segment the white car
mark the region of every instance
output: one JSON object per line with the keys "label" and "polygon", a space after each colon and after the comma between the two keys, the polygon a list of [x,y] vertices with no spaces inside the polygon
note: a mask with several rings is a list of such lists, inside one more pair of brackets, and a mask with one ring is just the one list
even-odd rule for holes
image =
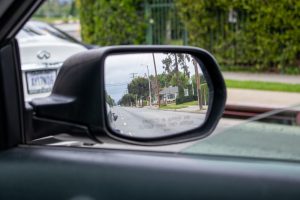
{"label": "white car", "polygon": [[28,22],[17,35],[17,39],[19,44],[22,69],[22,75],[25,101],[29,101],[33,98],[42,97],[49,95],[52,89],[55,80],[59,70],[65,60],[69,57],[79,52],[85,51],[88,49],[83,44],[72,42],[69,40],[63,39],[55,36],[37,26],[37,23],[46,24],[41,22]]}

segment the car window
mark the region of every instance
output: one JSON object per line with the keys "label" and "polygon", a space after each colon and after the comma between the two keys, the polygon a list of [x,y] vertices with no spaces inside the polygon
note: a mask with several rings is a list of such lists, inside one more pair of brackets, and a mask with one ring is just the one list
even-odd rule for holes
{"label": "car window", "polygon": [[[68,7],[70,2],[49,1],[37,11],[36,15],[24,25],[17,35],[17,39],[19,44],[23,85],[25,101],[30,101],[34,98],[44,97],[50,94],[60,68],[65,60],[69,57],[80,52],[87,51],[86,47],[75,39],[70,36],[66,33],[55,28],[46,20],[47,18],[45,12],[47,6],[54,6],[57,10],[61,2],[63,7]],[[45,18],[38,18],[42,15]],[[36,20],[37,17],[40,21]],[[46,12],[51,15],[48,11]]]}
{"label": "car window", "polygon": [[[300,118],[300,54],[299,12],[300,6],[299,1],[275,1],[271,3],[258,1],[252,2],[244,1],[236,2],[219,0],[213,1],[198,1],[178,0],[136,1],[132,2],[126,1],[114,2],[74,0],[66,1],[48,0],[36,13],[31,20],[23,28],[17,36],[21,52],[22,72],[25,100],[29,101],[34,98],[49,95],[56,77],[63,62],[70,56],[78,52],[87,50],[83,44],[103,46],[132,44],[137,45],[145,44],[174,45],[189,45],[206,49],[214,55],[219,63],[227,86],[228,97],[224,114],[218,126],[210,136],[202,140],[171,146],[154,148],[148,147],[133,147],[139,149],[175,151],[186,154],[202,154],[282,159],[299,160],[299,151],[297,147],[300,142],[299,132]],[[155,105],[155,101],[150,98],[139,99],[139,105],[136,99],[138,95],[128,90],[127,79],[131,81],[144,78],[147,85],[147,75],[134,71],[124,74],[124,79],[107,84],[107,88],[119,91],[120,95],[109,96],[106,108],[111,115],[111,121],[125,126],[123,120],[124,116],[113,116],[113,112],[123,106],[131,107],[135,109],[148,109],[147,105]],[[188,96],[192,98],[178,98],[176,92],[165,92],[171,88],[175,88],[171,78],[167,80],[162,78],[159,89],[165,96],[166,101],[163,110],[174,113],[180,111],[193,118],[195,112],[200,112],[198,102],[190,94],[196,95],[192,79],[186,81],[186,91],[183,90],[183,96]],[[49,141],[49,145],[72,145],[83,146],[86,141],[66,135],[58,135],[56,144]],[[92,147],[133,148],[128,145],[105,145],[93,144]],[[132,102],[126,103],[121,101],[126,97],[130,97]],[[152,115],[157,115],[156,110],[151,110]],[[188,87],[192,88],[189,93]],[[206,83],[202,82],[204,88]]]}

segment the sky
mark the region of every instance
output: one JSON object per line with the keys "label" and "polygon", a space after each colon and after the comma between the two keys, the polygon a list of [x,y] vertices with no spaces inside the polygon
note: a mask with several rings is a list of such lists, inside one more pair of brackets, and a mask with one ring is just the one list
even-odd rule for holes
{"label": "sky", "polygon": [[[153,58],[153,53],[132,53],[130,54],[124,54],[112,55],[108,56],[105,60],[105,85],[107,93],[117,102],[127,91],[127,84],[131,82],[133,76],[136,77],[140,76],[147,78],[148,75],[147,70],[147,65],[148,67],[150,76],[155,74]],[[163,53],[154,53],[154,56],[157,68],[157,74],[160,74],[164,72],[162,61],[167,55]],[[191,62],[186,61],[187,66],[188,65],[191,75],[194,75],[195,73],[194,67]],[[201,69],[199,72],[202,74]]]}

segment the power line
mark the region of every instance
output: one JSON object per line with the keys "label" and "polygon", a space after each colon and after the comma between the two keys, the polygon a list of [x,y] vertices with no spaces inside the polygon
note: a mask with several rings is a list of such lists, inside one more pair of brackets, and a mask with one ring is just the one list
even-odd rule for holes
{"label": "power line", "polygon": [[135,75],[139,74],[137,73],[129,73],[130,77],[130,78],[134,79],[135,77]]}

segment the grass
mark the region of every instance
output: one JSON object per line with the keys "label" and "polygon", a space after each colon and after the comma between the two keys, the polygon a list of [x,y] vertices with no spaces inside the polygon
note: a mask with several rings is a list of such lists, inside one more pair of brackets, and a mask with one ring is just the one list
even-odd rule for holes
{"label": "grass", "polygon": [[176,105],[175,103],[170,104],[163,106],[160,107],[160,109],[174,109],[172,110],[177,109],[185,108],[189,106],[198,105],[198,102],[196,101],[190,101],[192,102],[188,102],[181,104]]}
{"label": "grass", "polygon": [[229,65],[221,65],[221,71],[236,72],[242,72],[257,73],[261,72],[266,73],[270,73],[268,72],[275,73],[285,74],[294,75],[299,75],[300,73],[300,68],[297,66],[285,66],[282,68],[274,68],[272,69],[268,67],[260,66],[247,66]]}
{"label": "grass", "polygon": [[273,91],[293,92],[295,93],[300,92],[300,84],[292,84],[284,83],[270,82],[252,81],[247,81],[229,80],[225,80],[227,88],[231,88],[248,89],[260,90]]}

